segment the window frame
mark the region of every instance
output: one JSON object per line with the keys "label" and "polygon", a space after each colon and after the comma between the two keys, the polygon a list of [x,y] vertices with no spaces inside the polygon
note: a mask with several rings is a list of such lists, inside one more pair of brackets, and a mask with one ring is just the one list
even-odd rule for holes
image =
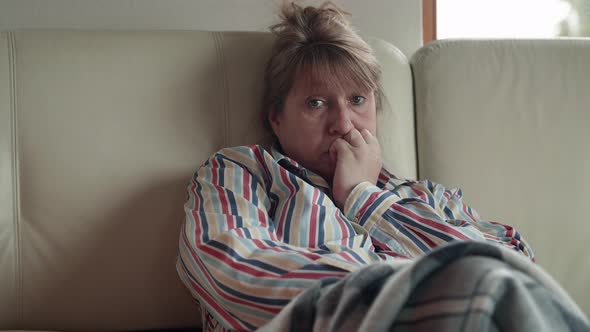
{"label": "window frame", "polygon": [[428,43],[437,39],[436,32],[436,0],[422,0],[422,13],[423,43],[424,45]]}

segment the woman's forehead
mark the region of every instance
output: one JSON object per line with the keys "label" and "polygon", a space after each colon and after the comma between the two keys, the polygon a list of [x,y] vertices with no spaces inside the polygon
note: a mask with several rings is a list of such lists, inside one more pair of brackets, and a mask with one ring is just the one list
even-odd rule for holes
{"label": "woman's forehead", "polygon": [[365,84],[362,84],[361,80],[357,78],[355,80],[353,73],[349,73],[345,70],[340,71],[332,70],[325,65],[323,69],[322,67],[317,68],[297,71],[294,76],[293,87],[296,93],[306,94],[307,93],[336,93],[340,92],[349,93],[354,92],[358,93],[371,91],[372,89]]}

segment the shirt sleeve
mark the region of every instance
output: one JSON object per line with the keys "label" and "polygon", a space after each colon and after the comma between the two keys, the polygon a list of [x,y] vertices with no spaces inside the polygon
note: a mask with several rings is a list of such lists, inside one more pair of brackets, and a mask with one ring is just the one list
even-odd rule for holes
{"label": "shirt sleeve", "polygon": [[320,279],[333,277],[340,278],[363,264],[359,262],[351,262],[344,247],[340,253],[321,249],[296,247],[280,241],[276,235],[273,222],[269,214],[271,203],[265,187],[267,183],[262,170],[244,165],[244,161],[231,159],[221,153],[217,153],[198,169],[188,187],[188,197],[185,207],[185,219],[182,225],[179,243],[179,254],[176,265],[179,276],[194,298],[219,322],[229,329],[242,330],[253,330],[270,320],[294,297]]}
{"label": "shirt sleeve", "polygon": [[522,237],[513,227],[496,222],[482,220],[476,211],[464,203],[461,189],[446,189],[442,185],[427,181],[401,181],[393,176],[382,189],[368,182],[361,183],[354,188],[345,203],[344,212],[346,216],[367,230],[378,248],[387,253],[395,253],[410,257],[421,255],[444,243],[457,240],[489,241],[516,250],[534,261],[533,251]]}

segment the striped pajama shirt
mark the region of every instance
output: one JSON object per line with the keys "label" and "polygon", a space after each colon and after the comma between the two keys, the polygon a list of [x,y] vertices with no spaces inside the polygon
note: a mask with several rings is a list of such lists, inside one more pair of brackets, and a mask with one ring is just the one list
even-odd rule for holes
{"label": "striped pajama shirt", "polygon": [[341,211],[333,202],[329,185],[325,180],[284,155],[276,147],[268,151],[258,145],[227,148],[214,154],[198,169],[188,186],[188,197],[185,207],[186,216],[181,229],[177,270],[181,279],[201,307],[204,331],[253,330],[269,321],[294,297],[323,278],[334,277],[340,278],[364,265],[385,260],[413,259],[447,242],[466,240],[487,241],[511,248],[534,260],[532,251],[517,231],[510,226],[484,220],[463,201],[461,189],[449,189],[432,182],[401,179],[382,169],[376,184],[364,182],[354,187]]}

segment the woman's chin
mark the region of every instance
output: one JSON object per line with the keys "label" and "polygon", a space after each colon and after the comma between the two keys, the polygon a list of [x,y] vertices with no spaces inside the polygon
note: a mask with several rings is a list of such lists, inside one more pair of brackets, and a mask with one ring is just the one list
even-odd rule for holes
{"label": "woman's chin", "polygon": [[308,169],[325,179],[327,182],[331,182],[334,173],[335,167],[335,163],[333,163],[328,153],[324,153],[320,155],[320,158],[316,159],[313,165],[309,165]]}
{"label": "woman's chin", "polygon": [[334,173],[335,167],[335,166],[329,158],[328,160],[324,161],[321,163],[317,173],[325,179],[326,181],[331,182]]}

